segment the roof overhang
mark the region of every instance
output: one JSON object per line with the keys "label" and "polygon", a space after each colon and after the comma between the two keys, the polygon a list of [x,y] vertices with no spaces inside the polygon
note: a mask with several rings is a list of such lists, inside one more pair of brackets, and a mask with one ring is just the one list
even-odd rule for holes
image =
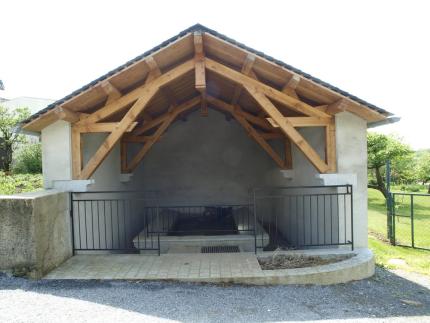
{"label": "roof overhang", "polygon": [[[198,24],[189,28],[150,50],[77,90],[65,97],[51,104],[22,123],[22,128],[27,131],[38,132],[50,124],[58,120],[72,120],[82,114],[90,113],[105,105],[112,91],[117,91],[124,95],[144,83],[151,71],[151,61],[155,60],[160,71],[167,70],[184,62],[194,56],[193,34],[197,32],[202,34],[205,55],[209,58],[222,63],[236,70],[241,71],[243,64],[249,57],[253,57],[252,70],[259,81],[287,93],[295,96],[310,106],[328,111],[348,111],[364,119],[370,124],[386,121],[392,114],[342,90],[318,79],[292,66],[275,59],[263,53],[259,52],[204,26]],[[181,100],[189,99],[193,94],[194,89],[194,74],[185,74],[182,80],[172,85],[173,93],[164,93],[164,97],[173,96]],[[158,95],[151,103],[151,109],[155,114],[165,108],[167,100]],[[209,82],[215,89],[221,81],[215,72],[211,74]],[[221,80],[227,84],[222,86],[222,95],[227,95],[234,86],[234,82],[229,83]],[[190,89],[185,88],[187,84],[191,84]],[[244,105],[252,103],[243,101]]]}

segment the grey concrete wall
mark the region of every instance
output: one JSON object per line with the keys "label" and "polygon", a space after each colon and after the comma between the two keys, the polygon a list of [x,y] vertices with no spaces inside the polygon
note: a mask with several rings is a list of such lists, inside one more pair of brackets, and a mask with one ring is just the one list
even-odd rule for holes
{"label": "grey concrete wall", "polygon": [[42,164],[44,183],[44,188],[53,188],[53,180],[72,180],[71,147],[71,130],[70,123],[60,120],[59,120],[43,129],[41,134],[42,150]]}
{"label": "grey concrete wall", "polygon": [[222,114],[211,109],[208,117],[201,117],[197,111],[189,117],[187,122],[178,122],[171,127],[165,137],[157,144],[153,148],[134,174],[132,185],[146,189],[155,189],[163,192],[163,197],[168,203],[215,204],[237,204],[248,203],[250,187],[270,185],[275,177],[282,178],[279,170],[274,162],[255,141],[248,137],[244,129],[234,121],[227,122]]}
{"label": "grey concrete wall", "polygon": [[367,219],[367,131],[367,125],[364,120],[348,112],[343,112],[336,115],[336,133],[337,155],[337,165],[339,174],[351,174],[357,179],[353,186],[354,206],[354,236],[355,246],[366,248],[368,244],[367,235],[368,222]]}
{"label": "grey concrete wall", "polygon": [[48,191],[42,191],[33,193],[21,194],[14,196],[0,196],[0,269],[21,272],[33,278],[39,278],[60,264],[72,255],[69,204],[68,194]]}

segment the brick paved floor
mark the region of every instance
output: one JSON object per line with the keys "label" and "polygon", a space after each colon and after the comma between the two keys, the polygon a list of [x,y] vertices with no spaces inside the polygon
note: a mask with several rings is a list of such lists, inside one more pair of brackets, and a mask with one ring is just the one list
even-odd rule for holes
{"label": "brick paved floor", "polygon": [[265,274],[261,269],[254,253],[223,253],[219,254],[162,254],[161,256],[143,255],[77,255],[69,259],[63,264],[48,274],[45,278],[48,279],[143,279],[155,280],[162,279],[200,279],[204,278],[208,279],[224,277],[228,278],[265,276]]}

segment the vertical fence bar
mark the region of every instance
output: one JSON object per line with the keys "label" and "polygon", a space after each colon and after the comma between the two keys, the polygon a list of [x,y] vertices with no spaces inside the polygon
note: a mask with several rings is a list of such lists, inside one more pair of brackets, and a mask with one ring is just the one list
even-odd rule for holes
{"label": "vertical fence bar", "polygon": [[73,192],[70,192],[69,197],[69,205],[70,209],[69,211],[70,215],[71,227],[71,237],[72,251],[72,255],[75,255],[75,237],[74,222],[74,218],[73,209],[74,205],[73,200]]}
{"label": "vertical fence bar", "polygon": [[396,204],[395,194],[393,193],[388,195],[391,196],[392,196],[390,205],[391,211],[391,219],[392,227],[391,225],[392,231],[392,242],[391,240],[392,245],[396,245],[396,227],[395,218],[396,214],[395,209],[395,202]]}
{"label": "vertical fence bar", "polygon": [[350,205],[351,223],[351,247],[353,251],[354,249],[354,218],[353,213],[354,215],[353,208],[353,186],[351,185],[349,186],[350,192],[350,201],[351,199]]}
{"label": "vertical fence bar", "polygon": [[412,193],[410,196],[410,203],[411,205],[410,210],[410,214],[411,220],[410,218],[411,224],[411,239],[412,247],[415,248],[414,233],[414,196]]}

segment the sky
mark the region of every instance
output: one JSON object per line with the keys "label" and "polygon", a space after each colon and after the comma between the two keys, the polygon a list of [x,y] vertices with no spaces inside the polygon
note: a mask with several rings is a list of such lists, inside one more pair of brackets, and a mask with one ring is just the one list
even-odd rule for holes
{"label": "sky", "polygon": [[59,99],[194,24],[200,23],[247,45],[270,55],[393,113],[402,118],[399,123],[374,129],[386,133],[396,133],[415,149],[430,148],[430,139],[425,128],[429,126],[430,108],[429,95],[430,55],[430,1],[363,1],[309,1],[305,0],[295,1],[231,1],[160,1],[88,1],[43,1],[0,0],[0,78],[4,83],[6,90],[0,92],[0,97],[12,98],[22,96]]}

